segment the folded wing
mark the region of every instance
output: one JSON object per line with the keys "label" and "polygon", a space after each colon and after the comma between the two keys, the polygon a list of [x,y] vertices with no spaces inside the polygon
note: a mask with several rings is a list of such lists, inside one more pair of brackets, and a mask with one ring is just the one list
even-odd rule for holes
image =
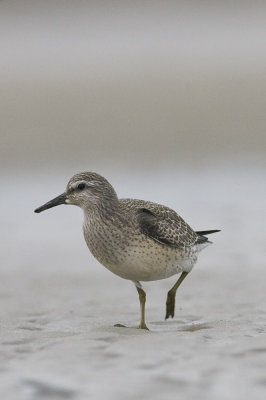
{"label": "folded wing", "polygon": [[197,239],[197,235],[183,219],[177,214],[174,211],[167,208],[164,209],[152,210],[145,208],[140,208],[137,212],[137,218],[141,232],[156,241],[162,244],[174,247],[183,247],[192,246],[196,243]]}

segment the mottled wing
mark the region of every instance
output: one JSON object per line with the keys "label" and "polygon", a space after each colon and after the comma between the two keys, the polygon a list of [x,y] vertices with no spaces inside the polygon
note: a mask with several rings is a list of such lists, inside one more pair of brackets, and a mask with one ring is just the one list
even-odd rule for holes
{"label": "mottled wing", "polygon": [[184,248],[185,247],[193,247],[196,243],[197,239],[197,235],[187,223],[173,210],[163,205],[152,202],[136,199],[119,199],[121,206],[127,213],[135,216],[136,223],[142,233],[159,243],[174,247]]}
{"label": "mottled wing", "polygon": [[142,200],[132,199],[120,199],[121,207],[130,214],[133,213],[136,219],[136,223],[143,234],[162,244],[174,247],[191,247],[196,243],[197,235],[183,219],[173,210],[165,206],[155,203]]}
{"label": "mottled wing", "polygon": [[193,246],[196,241],[196,236],[193,230],[187,225],[183,219],[173,212],[168,212],[167,208],[163,214],[161,210],[161,212],[157,214],[149,209],[145,208],[140,208],[137,214],[137,217],[141,232],[146,235],[150,237],[156,241],[170,246],[176,247],[180,247]]}
{"label": "mottled wing", "polygon": [[166,244],[171,246],[175,246],[175,242],[172,237],[173,236],[166,232],[167,227],[164,220],[160,218],[156,217],[156,215],[149,210],[144,208],[140,208],[137,213],[137,219],[142,233],[163,244]]}

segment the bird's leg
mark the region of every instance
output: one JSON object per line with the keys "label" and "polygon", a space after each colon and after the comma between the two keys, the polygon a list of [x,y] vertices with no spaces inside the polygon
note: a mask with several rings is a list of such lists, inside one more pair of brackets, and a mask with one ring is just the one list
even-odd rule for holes
{"label": "bird's leg", "polygon": [[166,304],[166,314],[165,319],[169,318],[169,316],[174,317],[175,309],[175,298],[177,289],[188,274],[188,272],[183,271],[176,283],[174,285],[168,292]]}
{"label": "bird's leg", "polygon": [[145,308],[146,298],[146,294],[141,285],[140,282],[134,282],[137,290],[138,292],[140,304],[141,317],[140,322],[139,329],[144,329],[149,330],[145,322]]}
{"label": "bird's leg", "polygon": [[[132,282],[134,283],[138,292],[139,296],[140,305],[141,317],[139,327],[139,329],[144,329],[149,330],[145,322],[145,310],[146,294],[142,287],[142,285],[137,281]],[[120,324],[116,324],[113,326],[118,327],[123,327],[125,328],[127,326]]]}

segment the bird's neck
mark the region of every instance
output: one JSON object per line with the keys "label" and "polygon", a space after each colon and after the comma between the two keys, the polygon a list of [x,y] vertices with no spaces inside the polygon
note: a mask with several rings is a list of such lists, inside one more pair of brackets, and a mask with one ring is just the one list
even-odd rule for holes
{"label": "bird's neck", "polygon": [[90,250],[96,259],[104,265],[106,266],[115,265],[118,263],[117,254],[113,250],[111,243],[113,242],[115,236],[117,243],[122,243],[125,239],[124,230],[127,223],[122,210],[120,210],[119,199],[111,201],[104,201],[99,205],[84,211],[83,231],[85,240]]}
{"label": "bird's neck", "polygon": [[115,192],[110,195],[105,196],[100,199],[94,204],[89,204],[84,207],[84,211],[85,219],[90,219],[91,221],[95,220],[107,222],[108,221],[114,221],[121,216],[121,212],[120,207],[119,200]]}

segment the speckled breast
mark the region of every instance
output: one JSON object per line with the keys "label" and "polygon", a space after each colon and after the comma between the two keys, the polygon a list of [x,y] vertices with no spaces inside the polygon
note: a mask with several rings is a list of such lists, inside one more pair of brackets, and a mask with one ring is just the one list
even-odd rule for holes
{"label": "speckled breast", "polygon": [[132,230],[126,228],[122,229],[110,224],[105,224],[100,226],[96,223],[85,219],[83,227],[84,236],[87,244],[91,252],[98,261],[112,272],[125,279],[136,281],[152,281],[167,278],[184,270],[191,270],[196,260],[196,255],[192,249],[179,249],[166,245],[158,243],[152,239],[138,232],[133,233]]}

